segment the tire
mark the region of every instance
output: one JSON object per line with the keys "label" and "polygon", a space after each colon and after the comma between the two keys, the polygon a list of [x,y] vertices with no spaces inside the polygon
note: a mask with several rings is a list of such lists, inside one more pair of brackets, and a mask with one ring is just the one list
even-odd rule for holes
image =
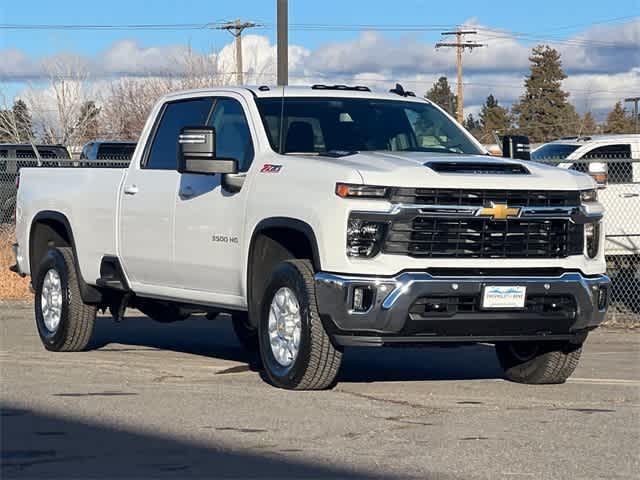
{"label": "tire", "polygon": [[504,370],[506,379],[516,382],[527,384],[562,384],[571,376],[578,364],[582,349],[582,344],[574,344],[566,342],[542,341],[540,342],[510,342],[495,344],[496,352],[499,362]]}
{"label": "tire", "polygon": [[[316,305],[314,272],[309,260],[290,260],[281,263],[276,266],[268,283],[263,297],[259,322],[259,341],[261,358],[268,378],[273,385],[281,388],[295,390],[320,390],[332,387],[335,383],[342,359],[342,351],[334,346],[321,321]],[[297,310],[299,320],[294,323],[299,326],[297,353],[289,365],[282,364],[275,356],[272,341],[279,342],[280,329],[276,332],[273,328],[271,334],[279,337],[272,340],[269,329],[272,303],[285,296],[294,299],[298,307],[289,310]],[[274,326],[276,316],[272,316]]]}
{"label": "tire", "polygon": [[[50,248],[38,268],[35,283],[35,314],[36,324],[40,338],[45,348],[51,351],[70,352],[86,350],[93,333],[96,315],[96,307],[84,303],[81,297],[77,273],[75,267],[74,254],[71,248]],[[44,316],[52,309],[46,310],[47,306],[55,305],[53,310],[59,311],[59,320],[55,326],[54,316]],[[45,284],[47,288],[43,295]]]}
{"label": "tire", "polygon": [[250,325],[247,312],[234,312],[232,315],[232,321],[233,329],[238,340],[245,350],[251,352],[255,352],[259,350],[258,330]]}

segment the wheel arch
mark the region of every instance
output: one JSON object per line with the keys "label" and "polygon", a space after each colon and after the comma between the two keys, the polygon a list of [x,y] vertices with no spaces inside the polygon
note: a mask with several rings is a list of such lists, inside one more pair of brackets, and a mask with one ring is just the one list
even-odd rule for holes
{"label": "wheel arch", "polygon": [[32,279],[38,276],[38,264],[43,255],[51,246],[58,247],[70,247],[73,251],[74,265],[83,302],[90,304],[98,304],[102,302],[102,295],[99,289],[86,283],[82,275],[77,258],[75,242],[71,225],[68,219],[63,213],[55,211],[40,211],[33,219],[30,225],[28,247],[29,262]]}
{"label": "wheel arch", "polygon": [[305,221],[289,217],[270,217],[259,222],[253,230],[248,250],[246,269],[246,290],[249,315],[249,321],[253,326],[257,326],[257,316],[259,309],[261,293],[264,289],[270,273],[274,265],[283,260],[297,258],[308,258],[312,263],[315,271],[321,271],[321,260],[316,236],[312,227]]}

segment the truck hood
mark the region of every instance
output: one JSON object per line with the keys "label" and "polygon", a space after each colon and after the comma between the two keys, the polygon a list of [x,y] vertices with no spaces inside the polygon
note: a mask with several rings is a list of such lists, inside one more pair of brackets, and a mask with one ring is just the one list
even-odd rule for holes
{"label": "truck hood", "polygon": [[578,172],[535,162],[501,158],[482,155],[462,155],[419,152],[362,152],[356,154],[337,158],[315,157],[316,161],[320,159],[358,171],[365,184],[388,186],[435,188],[531,189],[565,190],[586,189],[595,188],[596,184],[589,176]]}

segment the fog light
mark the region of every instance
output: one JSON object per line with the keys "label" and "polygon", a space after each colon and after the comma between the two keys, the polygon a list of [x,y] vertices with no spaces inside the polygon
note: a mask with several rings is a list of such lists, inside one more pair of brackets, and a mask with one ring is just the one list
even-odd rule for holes
{"label": "fog light", "polygon": [[608,289],[606,286],[602,286],[599,290],[598,299],[598,310],[602,310],[606,309],[608,302]]}
{"label": "fog light", "polygon": [[589,223],[584,225],[585,242],[587,254],[589,258],[594,258],[597,256],[599,248],[600,230],[600,223]]}
{"label": "fog light", "polygon": [[373,289],[365,286],[366,287],[354,287],[352,297],[352,310],[355,312],[364,312],[368,311],[371,307],[373,302]]}

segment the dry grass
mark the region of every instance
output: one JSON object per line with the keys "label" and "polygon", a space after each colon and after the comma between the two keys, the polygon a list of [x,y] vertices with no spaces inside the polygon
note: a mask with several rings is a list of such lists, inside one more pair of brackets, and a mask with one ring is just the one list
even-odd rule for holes
{"label": "dry grass", "polygon": [[30,277],[22,278],[9,270],[9,267],[13,265],[15,260],[11,250],[11,246],[15,240],[14,231],[13,227],[7,227],[0,224],[0,300],[17,300],[30,299],[32,296],[29,289]]}

